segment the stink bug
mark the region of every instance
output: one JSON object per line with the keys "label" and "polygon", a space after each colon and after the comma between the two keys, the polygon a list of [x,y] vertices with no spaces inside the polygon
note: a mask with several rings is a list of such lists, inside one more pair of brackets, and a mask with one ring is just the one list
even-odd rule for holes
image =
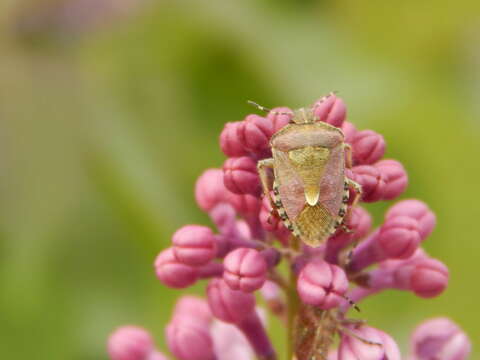
{"label": "stink bug", "polygon": [[[314,114],[315,107],[297,109],[292,112],[270,112],[279,115],[292,115],[290,123],[271,136],[270,143],[273,157],[259,161],[257,167],[265,196],[269,198],[272,208],[276,211],[286,227],[297,237],[310,246],[316,247],[321,244],[340,227],[348,231],[344,225],[351,186],[356,193],[351,206],[356,204],[361,194],[361,186],[345,176],[345,167],[351,167],[351,147],[345,143],[342,130],[327,123],[319,121]],[[250,103],[263,111],[271,111],[266,108],[250,101]],[[273,183],[271,179],[272,173],[268,169],[273,169]]]}

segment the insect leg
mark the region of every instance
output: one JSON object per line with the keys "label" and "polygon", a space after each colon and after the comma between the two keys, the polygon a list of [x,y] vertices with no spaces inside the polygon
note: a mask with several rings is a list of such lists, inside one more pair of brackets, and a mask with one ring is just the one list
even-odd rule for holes
{"label": "insect leg", "polygon": [[275,204],[270,192],[271,188],[272,188],[270,175],[267,169],[273,169],[274,161],[273,157],[268,159],[260,160],[257,165],[257,171],[258,171],[264,195],[267,196],[270,202],[272,209],[275,209]]}
{"label": "insect leg", "polygon": [[369,340],[366,339],[356,334],[351,330],[350,329],[343,326],[340,326],[339,328],[340,332],[347,334],[347,335],[356,339],[366,344],[374,346],[383,346],[383,344]]}
{"label": "insect leg", "polygon": [[345,162],[346,160],[346,167],[350,169],[353,165],[352,150],[352,148],[350,144],[344,143],[343,146],[346,157]]}
{"label": "insect leg", "polygon": [[353,255],[356,248],[358,244],[358,240],[355,240],[353,243],[353,245],[349,251],[348,252],[345,263],[344,267],[347,268],[348,268],[353,258]]}
{"label": "insect leg", "polygon": [[275,208],[278,214],[284,225],[288,230],[292,232],[294,236],[298,237],[302,236],[301,235],[298,229],[290,220],[283,205],[279,195],[278,188],[277,184],[274,181],[273,188],[273,197]]}
{"label": "insect leg", "polygon": [[346,177],[345,180],[345,182],[348,186],[353,188],[355,192],[355,194],[351,207],[353,208],[357,204],[361,197],[362,193],[362,189],[361,185],[354,181]]}

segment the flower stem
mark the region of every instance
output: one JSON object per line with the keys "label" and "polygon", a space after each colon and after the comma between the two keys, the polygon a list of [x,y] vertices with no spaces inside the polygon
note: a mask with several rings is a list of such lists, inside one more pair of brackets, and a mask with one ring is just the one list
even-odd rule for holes
{"label": "flower stem", "polygon": [[[298,313],[299,304],[299,300],[298,295],[296,291],[296,287],[297,277],[295,273],[292,268],[293,260],[289,270],[290,271],[289,278],[289,285],[287,291],[288,312],[287,327],[287,360],[291,360],[294,359],[294,350],[295,338],[294,340],[295,333],[296,317]],[[292,250],[297,251],[299,246],[299,241],[296,237],[292,236],[290,241]]]}

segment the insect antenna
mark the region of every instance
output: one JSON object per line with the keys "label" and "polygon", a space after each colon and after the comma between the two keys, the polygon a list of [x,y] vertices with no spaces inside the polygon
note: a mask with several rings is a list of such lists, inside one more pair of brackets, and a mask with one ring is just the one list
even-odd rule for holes
{"label": "insect antenna", "polygon": [[349,305],[353,307],[356,311],[361,312],[361,311],[357,304],[351,299],[348,296],[344,295],[343,294],[343,298],[349,303]]}
{"label": "insect antenna", "polygon": [[340,91],[335,90],[333,91],[332,91],[328,94],[324,96],[314,105],[313,110],[314,110],[319,106],[327,99],[332,96],[337,94]]}
{"label": "insect antenna", "polygon": [[291,112],[280,112],[272,111],[272,110],[250,100],[248,100],[247,103],[253,106],[262,111],[266,112],[270,112],[275,115],[293,115],[293,113]]}
{"label": "insect antenna", "polygon": [[383,344],[378,342],[372,341],[364,338],[358,335],[354,332],[351,330],[347,328],[342,326],[340,329],[340,330],[342,333],[346,333],[347,335],[356,339],[368,345],[379,346],[383,347]]}
{"label": "insect antenna", "polygon": [[272,110],[270,109],[265,107],[254,102],[250,100],[247,100],[247,102],[248,104],[253,106],[262,111],[266,112],[270,112]]}

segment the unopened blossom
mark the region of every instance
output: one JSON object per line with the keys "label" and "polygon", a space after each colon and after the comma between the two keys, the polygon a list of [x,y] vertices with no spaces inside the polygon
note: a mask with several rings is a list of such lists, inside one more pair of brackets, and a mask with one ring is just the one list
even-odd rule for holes
{"label": "unopened blossom", "polygon": [[425,258],[425,259],[398,267],[394,273],[395,283],[398,288],[409,289],[413,291],[417,295],[426,298],[436,297],[444,291],[448,283],[449,274],[448,269],[443,263],[438,260],[429,258]]}
{"label": "unopened blossom", "polygon": [[438,359],[447,360],[466,360],[471,350],[471,345],[467,335],[454,323],[450,319],[443,317],[428,320],[418,326],[414,331],[411,337],[411,352],[414,359],[419,360],[434,360]]}
{"label": "unopened blossom", "polygon": [[167,326],[165,334],[170,351],[180,360],[214,360],[216,357],[214,352],[213,343],[209,330],[209,324],[197,320],[193,315],[189,318],[184,317],[180,318],[174,318],[171,323]]}
{"label": "unopened blossom", "polygon": [[[389,289],[409,291],[422,298],[430,298],[438,296],[446,289],[449,279],[449,272],[447,267],[441,262],[428,256],[422,249],[418,249],[409,259],[403,260],[388,260],[380,262],[378,267],[370,271],[365,273],[357,280],[361,285],[348,292],[347,295],[350,299],[357,303],[367,297]],[[349,308],[347,304],[341,304],[344,311]]]}
{"label": "unopened blossom", "polygon": [[177,259],[172,248],[168,248],[160,253],[157,257],[154,265],[157,277],[161,281],[166,285],[175,288],[185,288],[195,283],[198,278],[198,273],[196,268],[181,262]]}
{"label": "unopened blossom", "polygon": [[217,247],[213,232],[209,227],[194,225],[189,225],[177,230],[172,239],[173,245],[173,251],[177,260],[182,263],[193,266],[198,266],[208,264],[216,255]]}
{"label": "unopened blossom", "polygon": [[325,254],[325,259],[332,264],[337,264],[339,260],[339,253],[345,248],[355,242],[365,237],[370,232],[372,224],[372,219],[370,214],[362,206],[357,206],[351,210],[351,212],[345,223],[350,232],[338,231],[328,239]]}
{"label": "unopened blossom", "polygon": [[297,288],[300,298],[307,304],[313,305],[325,310],[337,307],[342,302],[345,293],[348,287],[348,281],[344,272],[340,267],[333,265],[321,260],[313,260],[306,265],[301,271],[298,279]]}
{"label": "unopened blossom", "polygon": [[338,351],[338,360],[401,360],[401,355],[397,345],[393,339],[389,335],[384,332],[374,328],[366,326],[348,326],[349,333],[343,333],[341,339]]}
{"label": "unopened blossom", "polygon": [[392,200],[396,198],[404,192],[408,184],[408,177],[406,172],[402,164],[396,160],[390,159],[386,159],[377,162],[374,165],[380,172],[385,179],[386,177],[386,187],[383,193],[382,200]]}
{"label": "unopened blossom", "polygon": [[267,270],[267,263],[263,255],[255,249],[243,248],[238,248],[227,255],[224,261],[224,266],[225,270],[223,276],[224,280],[231,289],[236,290],[240,290],[246,292],[252,292],[261,288],[266,280]]}
{"label": "unopened blossom", "polygon": [[391,200],[402,194],[405,190],[408,184],[408,178],[405,170],[399,162],[394,160],[383,160],[371,165],[362,165],[354,166],[351,170],[347,172],[347,175],[362,186],[362,200],[366,202],[375,202],[381,200]]}
{"label": "unopened blossom", "polygon": [[249,194],[257,196],[261,195],[261,189],[260,180],[257,171],[256,161],[250,157],[246,156],[238,157],[228,158],[223,165],[224,179],[224,183],[228,190],[237,194]]}
{"label": "unopened blossom", "polygon": [[340,128],[344,134],[345,140],[346,143],[351,145],[353,142],[358,131],[355,126],[355,125],[350,122],[346,121],[345,120]]}
{"label": "unopened blossom", "polygon": [[195,198],[198,205],[203,211],[208,212],[214,209],[218,205],[225,202],[225,198],[228,193],[224,185],[223,174],[220,169],[208,169],[198,178],[195,187]]}
{"label": "unopened blossom", "polygon": [[352,142],[353,154],[355,155],[353,159],[356,164],[372,164],[376,162],[382,158],[385,152],[385,141],[383,137],[379,134],[371,130],[365,130],[356,132]]}
{"label": "unopened blossom", "polygon": [[[174,360],[277,360],[277,355],[292,360],[399,360],[401,356],[395,341],[386,333],[372,327],[366,322],[350,319],[349,311],[365,299],[384,291],[406,291],[424,299],[439,296],[445,291],[449,281],[449,270],[440,260],[430,257],[422,248],[422,243],[430,238],[436,223],[435,213],[419,199],[398,200],[406,189],[409,181],[405,167],[399,161],[385,158],[386,144],[383,136],[370,129],[359,129],[346,119],[347,113],[344,101],[333,93],[316,101],[304,114],[314,114],[317,120],[338,127],[344,134],[345,176],[361,186],[360,202],[353,208],[354,186],[342,185],[340,195],[333,191],[320,194],[321,206],[309,209],[321,217],[323,211],[329,211],[329,203],[337,194],[346,206],[333,215],[339,217],[332,234],[315,248],[302,243],[302,234],[293,237],[292,229],[298,219],[281,211],[287,207],[306,206],[304,197],[297,199],[294,195],[304,184],[296,178],[290,183],[294,191],[285,195],[276,188],[284,179],[274,167],[263,174],[264,195],[257,169],[259,161],[273,156],[270,146],[271,137],[291,122],[295,112],[285,107],[266,108],[259,106],[267,114],[250,114],[240,121],[227,123],[220,134],[220,148],[227,157],[222,167],[204,170],[195,184],[195,199],[200,209],[208,215],[208,223],[200,225],[185,225],[174,233],[170,247],[160,251],[154,262],[155,272],[161,283],[171,288],[183,289],[195,284],[205,287],[203,297],[183,296],[178,299],[165,332],[166,342]],[[410,360],[464,360],[470,350],[470,342],[464,332],[456,325],[444,319],[430,321],[420,326],[412,337]],[[109,351],[112,360],[164,360],[162,353],[155,349],[150,335],[143,330],[127,329],[111,336]],[[285,348],[275,349],[267,331],[268,327],[259,304],[264,304],[286,327],[287,338]],[[375,221],[363,203],[394,200],[381,221]],[[303,221],[311,220],[308,210]],[[339,333],[340,341],[334,339]]]}
{"label": "unopened blossom", "polygon": [[240,141],[238,135],[238,127],[243,123],[239,121],[235,122],[226,123],[224,128],[220,136],[220,146],[225,155],[231,157],[238,157],[248,155],[248,152]]}
{"label": "unopened blossom", "polygon": [[409,200],[404,200],[397,203],[393,206],[386,212],[385,217],[387,219],[395,216],[402,215],[411,217],[418,221],[420,228],[421,239],[424,239],[430,235],[434,228],[436,223],[436,217],[435,215],[424,202],[416,199],[407,199]]}
{"label": "unopened blossom", "polygon": [[268,113],[267,118],[267,119],[273,123],[273,129],[274,133],[275,133],[281,129],[289,123],[292,117],[292,110],[287,107],[275,107]]}
{"label": "unopened blossom", "polygon": [[108,353],[111,360],[166,360],[165,356],[156,350],[151,335],[143,328],[136,326],[123,326],[123,327],[116,329],[110,336],[108,340]]}
{"label": "unopened blossom", "polygon": [[265,359],[276,359],[276,355],[263,325],[255,309],[255,299],[252,294],[230,289],[223,279],[214,279],[209,283],[207,291],[208,301],[211,311],[216,318],[225,322],[235,324],[248,340],[257,355]]}
{"label": "unopened blossom", "polygon": [[313,106],[314,106],[314,113],[320,121],[323,121],[340,128],[346,117],[346,107],[342,99],[338,97],[332,93],[316,102]]}
{"label": "unopened blossom", "polygon": [[264,117],[254,114],[247,116],[237,129],[237,135],[240,142],[249,153],[258,157],[264,157],[268,156],[270,152],[269,145],[269,140],[273,132],[273,126],[272,122]]}
{"label": "unopened blossom", "polygon": [[264,197],[259,215],[260,222],[263,229],[271,233],[282,243],[286,243],[291,234],[291,233],[284,225],[280,218],[273,209],[269,199],[266,197]]}

